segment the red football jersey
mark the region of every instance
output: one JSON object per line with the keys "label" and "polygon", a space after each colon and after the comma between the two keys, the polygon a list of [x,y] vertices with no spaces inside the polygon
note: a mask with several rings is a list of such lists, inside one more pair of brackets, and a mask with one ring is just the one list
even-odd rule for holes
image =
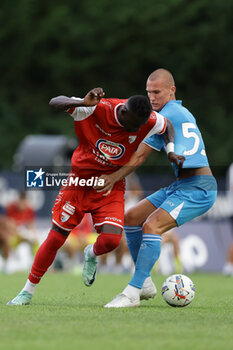
{"label": "red football jersey", "polygon": [[147,122],[136,132],[127,132],[118,120],[117,112],[118,106],[125,104],[126,99],[118,99],[112,98],[110,99],[101,99],[97,106],[91,107],[78,107],[69,109],[68,111],[74,119],[75,123],[75,131],[79,141],[79,145],[73,154],[71,163],[73,171],[78,172],[94,173],[111,173],[128,162],[135,151],[143,140],[153,134],[162,134],[166,128],[166,119],[161,115],[153,111]]}

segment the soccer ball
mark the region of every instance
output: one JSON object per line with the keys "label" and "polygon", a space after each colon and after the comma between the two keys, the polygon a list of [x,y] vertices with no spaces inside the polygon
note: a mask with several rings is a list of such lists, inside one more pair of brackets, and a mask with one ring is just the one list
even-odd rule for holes
{"label": "soccer ball", "polygon": [[194,284],[190,278],[184,275],[179,274],[175,274],[168,277],[164,282],[162,288],[162,295],[164,300],[171,306],[178,307],[182,307],[187,305],[190,304],[193,299],[195,295],[195,288]]}

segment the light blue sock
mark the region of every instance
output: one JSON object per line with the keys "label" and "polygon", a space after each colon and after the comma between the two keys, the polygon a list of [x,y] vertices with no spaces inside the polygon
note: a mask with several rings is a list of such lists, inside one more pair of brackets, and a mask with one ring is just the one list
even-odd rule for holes
{"label": "light blue sock", "polygon": [[161,237],[160,235],[152,234],[143,234],[142,242],[139,250],[135,268],[135,272],[129,284],[137,288],[141,289],[145,280],[149,275],[150,277],[150,273],[155,263],[158,259],[160,255],[161,249]]}
{"label": "light blue sock", "polygon": [[134,262],[135,265],[136,263],[136,262],[139,250],[141,245],[142,239],[142,227],[140,226],[124,226],[124,227],[126,238],[127,243],[129,251]]}

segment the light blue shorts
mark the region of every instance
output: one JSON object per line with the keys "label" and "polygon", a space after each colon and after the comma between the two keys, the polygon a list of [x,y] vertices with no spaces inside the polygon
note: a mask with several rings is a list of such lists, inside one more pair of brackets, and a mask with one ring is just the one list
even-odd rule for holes
{"label": "light blue shorts", "polygon": [[169,187],[162,188],[153,194],[146,198],[157,208],[162,208],[168,212],[176,221],[178,226],[179,226],[203,214],[209,210],[215,202],[217,195],[217,185],[216,181],[214,177],[210,175],[198,175],[173,182]]}

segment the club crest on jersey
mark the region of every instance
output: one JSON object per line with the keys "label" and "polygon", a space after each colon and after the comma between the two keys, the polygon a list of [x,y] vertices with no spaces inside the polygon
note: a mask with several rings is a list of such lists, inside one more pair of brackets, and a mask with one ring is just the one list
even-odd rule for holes
{"label": "club crest on jersey", "polygon": [[131,144],[136,140],[137,136],[135,135],[130,135],[128,138],[129,143]]}
{"label": "club crest on jersey", "polygon": [[124,153],[125,152],[125,148],[122,144],[116,143],[103,139],[99,139],[96,144],[97,149],[108,159],[111,160],[119,159]]}
{"label": "club crest on jersey", "polygon": [[60,218],[61,222],[65,222],[69,220],[70,216],[71,215],[66,214],[68,213],[62,212]]}

